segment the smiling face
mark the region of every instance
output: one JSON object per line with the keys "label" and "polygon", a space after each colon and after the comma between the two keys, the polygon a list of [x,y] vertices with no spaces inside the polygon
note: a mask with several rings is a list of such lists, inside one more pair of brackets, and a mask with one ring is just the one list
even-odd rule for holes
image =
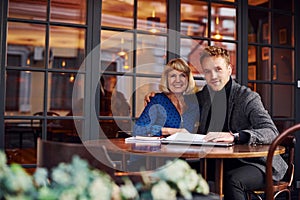
{"label": "smiling face", "polygon": [[227,64],[226,60],[223,57],[219,56],[209,56],[211,57],[206,57],[202,62],[202,67],[207,84],[212,90],[216,91],[220,91],[226,84],[230,79],[230,76],[232,72],[232,68],[230,64]]}
{"label": "smiling face", "polygon": [[188,77],[185,73],[175,70],[170,70],[167,76],[168,87],[170,91],[176,94],[180,94],[184,93],[187,88],[188,84]]}

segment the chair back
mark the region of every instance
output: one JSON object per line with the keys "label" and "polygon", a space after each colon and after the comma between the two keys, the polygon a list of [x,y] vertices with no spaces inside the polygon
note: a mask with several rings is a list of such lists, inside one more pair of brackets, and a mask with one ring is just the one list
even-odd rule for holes
{"label": "chair back", "polygon": [[72,161],[73,156],[76,155],[85,160],[89,163],[89,165],[102,171],[108,173],[114,180],[115,168],[116,166],[110,158],[104,146],[96,147],[90,147],[87,149],[83,144],[73,143],[58,142],[54,141],[43,140],[38,137],[37,152],[37,166],[46,168],[50,170],[54,167],[56,167],[59,163],[64,162],[68,163]]}
{"label": "chair back", "polygon": [[[296,124],[289,128],[284,131],[280,134],[276,138],[271,144],[268,152],[266,164],[266,189],[265,187],[266,200],[272,200],[274,196],[273,180],[272,175],[273,175],[272,168],[272,162],[276,148],[284,142],[288,137],[289,136],[293,134],[297,131],[300,130],[300,124]],[[293,170],[294,168],[293,163],[290,163],[289,170],[287,173],[291,173],[290,176],[292,176],[293,176]],[[292,150],[292,156],[290,153],[290,160],[293,159],[294,154]],[[292,177],[291,178],[289,185],[292,181]]]}

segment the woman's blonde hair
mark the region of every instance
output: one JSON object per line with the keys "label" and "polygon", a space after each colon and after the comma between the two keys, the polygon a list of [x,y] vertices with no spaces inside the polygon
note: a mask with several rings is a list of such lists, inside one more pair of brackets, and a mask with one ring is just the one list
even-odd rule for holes
{"label": "woman's blonde hair", "polygon": [[198,90],[196,86],[194,78],[190,68],[186,61],[180,58],[176,58],[171,60],[166,64],[165,69],[162,74],[160,88],[161,91],[166,93],[170,93],[171,91],[169,90],[168,83],[168,73],[173,70],[176,70],[182,72],[187,75],[188,79],[188,85],[184,93],[185,94],[191,94],[197,92]]}

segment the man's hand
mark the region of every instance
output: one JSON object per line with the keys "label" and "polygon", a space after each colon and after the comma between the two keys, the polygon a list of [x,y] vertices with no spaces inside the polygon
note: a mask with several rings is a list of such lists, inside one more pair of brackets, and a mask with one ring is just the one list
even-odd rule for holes
{"label": "man's hand", "polygon": [[234,135],[233,137],[232,133],[228,132],[209,132],[204,138],[205,141],[220,142],[233,142],[234,140]]}
{"label": "man's hand", "polygon": [[144,100],[144,106],[145,106],[150,102],[150,98],[155,96],[156,93],[153,91],[151,91],[151,92],[145,95]]}

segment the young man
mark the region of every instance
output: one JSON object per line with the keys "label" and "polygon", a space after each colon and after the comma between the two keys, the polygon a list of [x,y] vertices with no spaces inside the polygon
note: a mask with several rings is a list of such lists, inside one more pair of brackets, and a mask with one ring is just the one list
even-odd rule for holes
{"label": "young man", "polygon": [[[210,141],[233,141],[240,144],[270,144],[278,134],[278,131],[267,111],[263,105],[260,97],[257,93],[252,91],[248,88],[237,83],[231,78],[232,69],[229,52],[225,49],[219,47],[207,46],[199,59],[202,67],[207,84],[197,95],[201,111],[200,126],[197,133],[206,134],[205,140]],[[225,163],[224,190],[224,200],[237,200],[246,199],[245,194],[247,190],[252,190],[264,187],[265,167],[266,158],[262,158],[240,159],[232,159]],[[275,156],[273,163],[273,176],[274,180],[278,180],[282,179],[287,169],[287,165],[280,156]]]}

